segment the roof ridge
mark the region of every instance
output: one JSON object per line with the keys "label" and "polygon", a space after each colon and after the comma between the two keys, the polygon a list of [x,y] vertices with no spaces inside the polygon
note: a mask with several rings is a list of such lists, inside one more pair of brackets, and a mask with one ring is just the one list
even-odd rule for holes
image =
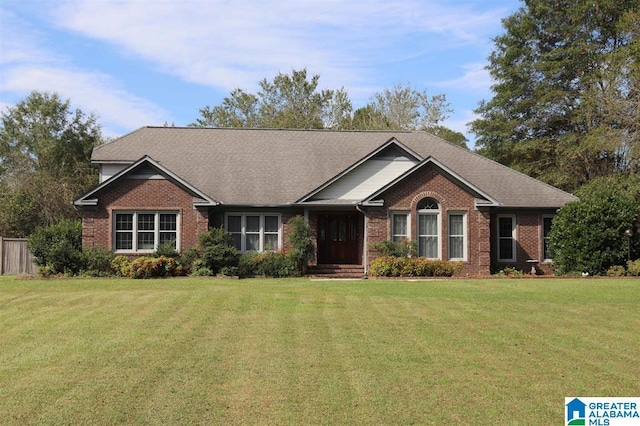
{"label": "roof ridge", "polygon": [[146,128],[153,129],[174,129],[181,130],[185,129],[194,130],[218,130],[247,131],[271,131],[292,132],[296,132],[341,133],[378,133],[383,134],[404,133],[406,134],[421,133],[435,136],[426,131],[418,130],[378,130],[356,129],[329,129],[289,128],[237,127],[209,127],[187,126],[165,126],[151,125],[149,126],[143,126],[121,137],[123,137],[142,129]]}

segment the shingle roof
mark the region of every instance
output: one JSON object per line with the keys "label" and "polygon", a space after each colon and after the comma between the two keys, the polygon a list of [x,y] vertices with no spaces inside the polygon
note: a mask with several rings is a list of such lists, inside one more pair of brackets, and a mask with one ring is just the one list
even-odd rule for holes
{"label": "shingle roof", "polygon": [[340,131],[318,130],[242,129],[155,127],[144,127],[93,150],[92,161],[99,163],[119,162],[132,163],[147,155],[210,197],[225,204],[265,206],[290,204],[322,185],[393,138],[423,158],[431,157],[505,206],[510,207],[543,207],[556,208],[576,199],[572,195],[424,132],[388,131]]}

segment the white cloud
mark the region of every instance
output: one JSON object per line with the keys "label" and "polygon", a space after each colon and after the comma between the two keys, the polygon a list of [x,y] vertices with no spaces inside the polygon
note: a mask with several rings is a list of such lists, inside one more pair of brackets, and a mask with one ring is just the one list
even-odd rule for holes
{"label": "white cloud", "polygon": [[62,55],[56,55],[42,46],[45,42],[41,34],[37,30],[7,11],[0,10],[0,23],[2,27],[2,36],[0,40],[2,52],[0,63],[0,92],[4,99],[0,99],[0,106],[6,107],[14,104],[7,102],[19,97],[23,97],[34,90],[56,92],[64,99],[69,98],[75,107],[79,107],[87,113],[93,112],[97,115],[106,135],[112,136],[138,127],[142,124],[160,124],[169,119],[169,114],[161,108],[146,100],[125,91],[117,80],[107,74],[76,69],[66,63]]}
{"label": "white cloud", "polygon": [[0,90],[9,92],[26,93],[32,90],[56,92],[62,97],[71,99],[74,105],[78,105],[86,112],[93,112],[100,116],[100,122],[109,126],[129,129],[139,127],[140,123],[151,124],[162,124],[162,117],[169,115],[148,101],[130,94],[118,87],[117,82],[107,75],[96,73],[90,73],[59,68],[24,66],[20,66],[6,70]]}
{"label": "white cloud", "polygon": [[463,66],[464,73],[461,77],[450,80],[438,82],[437,85],[443,87],[447,87],[458,88],[464,90],[473,90],[481,92],[489,92],[490,88],[493,83],[492,79],[489,73],[485,68],[485,64],[479,63],[472,64],[468,64]]}
{"label": "white cloud", "polygon": [[[235,87],[252,88],[263,77],[304,67],[322,76],[322,84],[328,87],[345,86],[349,88],[370,83],[381,60],[388,63],[404,61],[408,58],[423,55],[428,51],[467,44],[486,44],[489,24],[495,25],[502,11],[478,13],[468,7],[444,6],[434,1],[390,1],[386,0],[293,2],[282,0],[246,0],[242,2],[214,1],[97,2],[91,1],[63,2],[56,6],[53,22],[66,29],[120,46],[124,51],[149,61],[162,71],[192,82],[227,91]],[[427,36],[438,38],[438,43],[427,43]]]}

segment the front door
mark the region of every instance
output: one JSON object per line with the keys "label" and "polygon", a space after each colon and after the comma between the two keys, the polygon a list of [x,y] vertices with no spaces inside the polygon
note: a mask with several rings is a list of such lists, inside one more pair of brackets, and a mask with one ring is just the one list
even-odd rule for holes
{"label": "front door", "polygon": [[358,215],[354,214],[325,214],[318,217],[318,263],[325,264],[359,264],[358,249],[359,224]]}

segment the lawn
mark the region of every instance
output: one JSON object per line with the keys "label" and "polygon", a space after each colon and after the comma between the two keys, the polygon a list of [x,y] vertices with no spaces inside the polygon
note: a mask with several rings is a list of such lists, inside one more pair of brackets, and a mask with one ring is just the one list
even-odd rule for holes
{"label": "lawn", "polygon": [[140,281],[117,279],[20,280],[0,276],[0,411],[2,424],[525,424],[562,424],[565,396],[640,396],[640,279],[541,279],[398,281],[330,281],[249,279],[233,280],[190,278]]}

